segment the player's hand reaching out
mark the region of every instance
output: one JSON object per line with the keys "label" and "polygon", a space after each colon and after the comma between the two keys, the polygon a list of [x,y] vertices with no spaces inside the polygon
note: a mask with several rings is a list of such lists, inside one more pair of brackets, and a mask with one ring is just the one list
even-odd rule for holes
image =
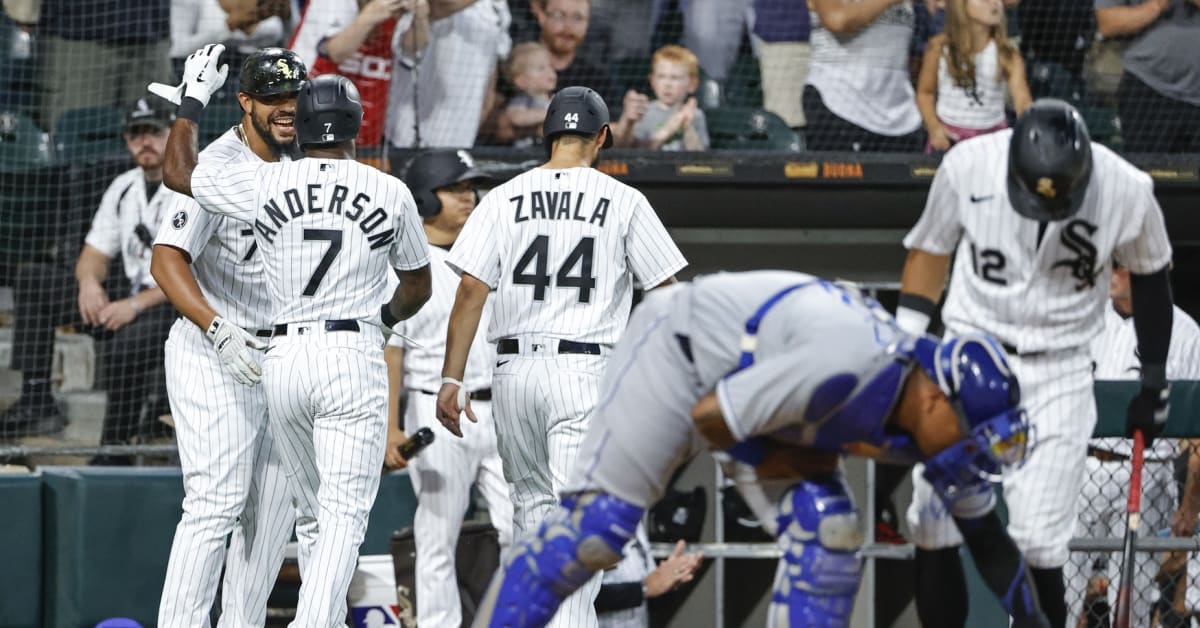
{"label": "player's hand reaching out", "polygon": [[402,430],[395,426],[391,426],[388,430],[385,452],[385,457],[384,461],[386,466],[391,469],[402,469],[406,467],[408,462],[400,452],[402,447],[408,439],[406,433]]}
{"label": "player's hand reaching out", "polygon": [[645,591],[645,597],[652,598],[660,596],[688,582],[692,581],[701,564],[703,557],[703,552],[685,553],[686,543],[680,539],[675,546],[671,555],[644,579]]}
{"label": "player's hand reaching out", "polygon": [[107,294],[98,281],[82,281],[79,286],[78,305],[83,324],[99,326],[103,324],[100,320],[100,312],[110,303]]}
{"label": "player's hand reaching out", "polygon": [[218,316],[212,321],[205,335],[213,344],[221,361],[237,382],[247,386],[254,386],[260,381],[262,372],[258,360],[252,351],[266,349],[267,345],[240,327]]}
{"label": "player's hand reaching out", "polygon": [[437,401],[437,417],[446,429],[456,436],[462,438],[462,433],[460,427],[460,416],[463,411],[473,423],[478,421],[470,405],[470,399],[462,382],[444,377]]}
{"label": "player's hand reaching out", "polygon": [[223,44],[209,44],[188,56],[185,60],[182,83],[176,87],[160,83],[151,83],[148,87],[149,91],[177,105],[183,104],[183,98],[191,98],[197,101],[203,106],[207,106],[212,95],[221,88],[225,81],[229,70],[228,65],[220,63],[220,57],[225,48]]}

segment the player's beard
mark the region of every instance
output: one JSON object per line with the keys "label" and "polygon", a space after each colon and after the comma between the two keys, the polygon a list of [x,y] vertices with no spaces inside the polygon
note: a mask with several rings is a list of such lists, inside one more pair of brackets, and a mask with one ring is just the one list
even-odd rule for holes
{"label": "player's beard", "polygon": [[[277,111],[267,116],[265,120],[260,120],[260,116],[258,110],[252,110],[250,118],[253,129],[265,143],[270,151],[277,157],[285,155],[295,158],[297,151],[295,141],[281,142],[276,139],[271,130],[270,120],[272,116],[277,116],[284,115]],[[294,118],[294,113],[290,114]]]}

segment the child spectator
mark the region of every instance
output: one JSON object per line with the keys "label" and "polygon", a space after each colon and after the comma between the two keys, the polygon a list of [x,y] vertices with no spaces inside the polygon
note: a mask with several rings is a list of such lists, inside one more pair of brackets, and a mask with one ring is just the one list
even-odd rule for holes
{"label": "child spectator", "polygon": [[1019,115],[1031,102],[1024,62],[1016,47],[1007,40],[1004,7],[1002,0],[948,0],[946,8],[945,32],[930,39],[923,60],[918,86],[917,103],[929,135],[926,152],[945,151],[956,141],[1006,128],[1005,94],[1011,95],[1014,108]]}
{"label": "child spectator", "polygon": [[517,91],[505,106],[505,112],[512,125],[516,136],[514,147],[526,147],[541,143],[541,128],[557,82],[557,73],[553,67],[549,50],[541,42],[532,41],[515,45],[506,66],[507,78]]}
{"label": "child spectator", "polygon": [[639,147],[674,151],[683,150],[707,150],[709,141],[704,113],[698,108],[696,99],[690,96],[699,86],[699,67],[697,57],[686,48],[676,45],[667,45],[656,51],[652,59],[652,69],[649,80],[656,99],[650,103],[644,117],[634,126],[634,135]]}

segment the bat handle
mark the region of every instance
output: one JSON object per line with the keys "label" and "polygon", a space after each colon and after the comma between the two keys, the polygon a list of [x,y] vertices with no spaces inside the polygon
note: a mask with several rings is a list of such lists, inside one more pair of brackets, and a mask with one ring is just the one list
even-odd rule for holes
{"label": "bat handle", "polygon": [[1140,502],[1145,443],[1142,431],[1138,429],[1134,431],[1130,481],[1127,505],[1127,513],[1138,513],[1140,509]]}

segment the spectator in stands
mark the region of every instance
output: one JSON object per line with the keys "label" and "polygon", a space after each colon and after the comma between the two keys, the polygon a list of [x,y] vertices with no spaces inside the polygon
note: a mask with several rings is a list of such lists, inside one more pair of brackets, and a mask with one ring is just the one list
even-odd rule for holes
{"label": "spectator in stands", "polygon": [[541,42],[525,42],[514,46],[506,67],[507,79],[518,91],[505,103],[505,114],[512,125],[515,136],[514,147],[525,147],[542,144],[542,127],[557,81],[557,75],[552,65],[549,52]]}
{"label": "spectator in stands", "polygon": [[801,103],[803,88],[808,74],[810,47],[809,43],[810,19],[806,0],[755,0],[754,7],[755,17],[753,34],[759,60],[764,108],[778,115],[793,129],[805,126],[804,111]]}
{"label": "spectator in stands", "polygon": [[603,572],[602,585],[594,603],[600,628],[648,628],[650,624],[647,604],[648,600],[664,595],[691,581],[702,563],[703,556],[701,552],[685,553],[686,541],[679,540],[670,556],[657,566],[650,552],[649,540],[644,525],[639,525],[634,536],[625,547],[623,559],[613,567]]}
{"label": "spectator in stands", "polygon": [[411,0],[312,0],[297,33],[296,39],[315,35],[317,39],[315,46],[316,57],[309,73],[310,78],[334,72],[350,78],[358,88],[364,110],[362,124],[355,143],[360,147],[379,147],[382,143],[386,121],[388,93],[392,72],[392,39],[397,22],[415,3]]}
{"label": "spectator in stands", "polygon": [[948,0],[946,16],[946,32],[935,36],[929,41],[919,78],[917,102],[928,133],[927,152],[948,150],[952,144],[964,139],[1006,128],[1005,96],[1010,94],[1016,114],[1023,112],[1032,101],[1026,80],[1024,63],[1018,50],[1007,38],[1003,2],[999,0]]}
{"label": "spectator in stands", "polygon": [[[78,289],[74,291],[69,270],[53,265],[32,263],[21,266],[14,283],[16,311],[12,368],[22,371],[22,394],[16,404],[0,415],[0,433],[15,436],[61,432],[66,423],[51,394],[51,372],[55,327],[66,324],[81,325],[101,341],[102,372],[107,380],[107,403],[101,439],[102,444],[126,443],[136,436],[155,435],[157,417],[168,407],[162,370],[163,344],[177,315],[149,273],[153,238],[173,193],[162,185],[162,167],[173,107],[156,97],[144,95],[126,115],[124,138],[137,167],[118,176],[105,192],[73,272]],[[119,298],[104,288],[111,260],[120,257],[130,288]],[[96,463],[124,462],[126,460],[101,457]],[[77,295],[77,309],[71,307],[72,293]]]}
{"label": "spectator in stands", "polygon": [[1200,43],[1200,0],[1095,0],[1097,28],[1104,37],[1130,38],[1123,54],[1124,71],[1117,93],[1118,106],[1125,149],[1131,152],[1200,152]]}
{"label": "spectator in stands", "polygon": [[637,146],[654,150],[706,150],[710,145],[704,113],[698,107],[696,99],[692,95],[699,85],[699,67],[697,58],[689,49],[676,45],[667,45],[656,51],[652,59],[652,69],[649,80],[656,99],[651,102],[646,113],[633,128]]}
{"label": "spectator in stands", "polygon": [[1021,50],[1028,66],[1029,82],[1033,98],[1054,97],[1079,103],[1084,96],[1082,76],[1086,57],[1096,31],[1092,0],[1028,0],[1020,5],[1017,12],[1021,37]]}
{"label": "spectator in stands", "polygon": [[51,129],[61,113],[70,109],[99,105],[122,107],[142,96],[148,83],[154,81],[169,82],[171,75],[169,57],[171,0],[43,0],[38,30],[44,53],[42,75],[44,98],[42,113],[43,126]]}
{"label": "spectator in stands", "polygon": [[682,44],[695,53],[708,76],[720,82],[725,82],[740,50],[743,37],[753,19],[752,0],[680,0],[680,8],[683,13],[683,33]]}
{"label": "spectator in stands", "polygon": [[807,122],[807,147],[813,150],[844,151],[920,151],[924,144],[920,117],[909,76],[907,58],[915,23],[912,0],[810,0],[813,15],[810,68],[803,96],[804,111]]}
{"label": "spectator in stands", "polygon": [[[174,75],[181,76],[184,59],[198,48],[210,43],[222,43],[227,46],[223,59],[232,68],[239,67],[246,56],[258,48],[282,45],[285,38],[285,18],[289,13],[287,2],[280,0],[269,0],[262,2],[255,0],[171,0],[171,39],[170,54]],[[236,82],[229,81],[221,92],[227,97],[235,94]]]}
{"label": "spectator in stands", "polygon": [[594,62],[608,63],[614,60],[649,57],[651,51],[651,38],[655,34],[656,18],[660,8],[654,1],[640,0],[591,0],[588,29],[582,43],[581,54]]}
{"label": "spectator in stands", "polygon": [[410,11],[405,14],[397,25],[394,39],[392,77],[388,100],[387,135],[391,145],[391,162],[396,168],[407,162],[413,150],[426,147],[467,148],[473,146],[484,114],[492,109],[491,99],[499,61],[507,57],[511,44],[507,31],[510,18],[505,0],[415,0]]}

